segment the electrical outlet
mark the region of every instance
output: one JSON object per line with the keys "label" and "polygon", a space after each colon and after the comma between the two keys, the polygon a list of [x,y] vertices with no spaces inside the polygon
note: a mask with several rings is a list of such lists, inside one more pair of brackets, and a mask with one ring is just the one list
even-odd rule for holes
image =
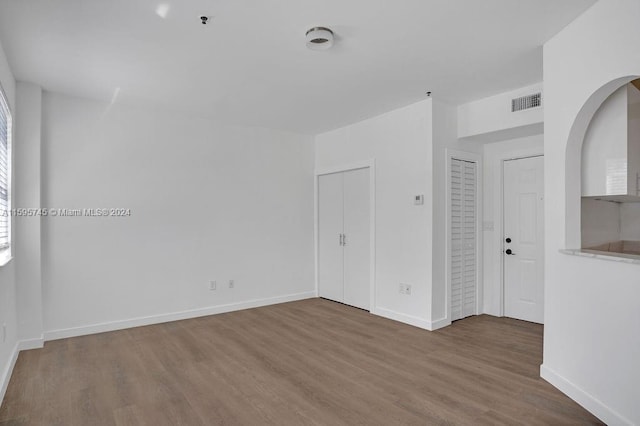
{"label": "electrical outlet", "polygon": [[232,289],[233,289],[235,285],[234,280],[229,280],[229,288]]}
{"label": "electrical outlet", "polygon": [[213,281],[210,281],[210,288],[208,288],[212,291],[215,291],[217,288],[217,283],[214,279]]}

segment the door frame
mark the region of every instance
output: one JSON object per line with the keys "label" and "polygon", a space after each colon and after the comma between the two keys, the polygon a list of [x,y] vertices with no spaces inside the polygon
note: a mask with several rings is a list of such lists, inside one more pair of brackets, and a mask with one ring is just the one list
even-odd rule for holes
{"label": "door frame", "polygon": [[445,326],[451,324],[451,275],[450,271],[451,267],[451,222],[450,218],[451,212],[451,161],[455,159],[463,161],[472,162],[476,164],[476,265],[476,307],[475,314],[477,315],[483,311],[483,258],[482,254],[483,246],[482,232],[483,214],[483,159],[481,154],[450,149],[445,149],[446,189],[446,200],[445,227],[446,231],[445,244],[445,253],[446,262],[445,266],[446,298],[445,310],[446,314],[445,319]]}
{"label": "door frame", "polygon": [[376,309],[376,291],[375,268],[375,166],[375,158],[331,167],[316,168],[314,175],[314,264],[315,296],[319,298],[319,190],[319,180],[320,176],[368,168],[369,170],[369,215],[370,226],[369,235],[370,247],[369,254],[370,294],[369,313],[375,313]]}
{"label": "door frame", "polygon": [[[500,208],[497,213],[499,217],[496,223],[499,223],[499,231],[496,235],[500,242],[498,246],[500,247],[500,299],[500,316],[505,317],[505,263],[504,252],[505,248],[504,235],[504,221],[505,199],[504,194],[505,190],[504,179],[504,169],[506,161],[515,161],[529,158],[544,157],[544,153],[532,154],[515,155],[508,158],[501,158],[499,163],[500,165]],[[543,171],[543,180],[545,175]]]}

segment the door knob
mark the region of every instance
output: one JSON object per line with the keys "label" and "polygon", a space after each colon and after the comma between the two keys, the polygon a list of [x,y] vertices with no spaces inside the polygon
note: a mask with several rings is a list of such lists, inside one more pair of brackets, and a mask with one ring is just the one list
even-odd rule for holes
{"label": "door knob", "polygon": [[511,243],[512,240],[510,240],[512,239],[507,237],[505,241],[507,242],[505,243]]}
{"label": "door knob", "polygon": [[508,249],[504,252],[508,255],[515,255],[511,249]]}

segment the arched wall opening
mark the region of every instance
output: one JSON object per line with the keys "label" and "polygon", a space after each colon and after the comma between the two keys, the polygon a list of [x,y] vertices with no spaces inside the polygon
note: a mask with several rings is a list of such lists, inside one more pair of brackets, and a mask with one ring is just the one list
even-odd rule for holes
{"label": "arched wall opening", "polygon": [[565,160],[565,183],[566,187],[565,212],[565,249],[581,249],[581,211],[582,177],[581,169],[582,165],[582,149],[585,136],[590,123],[595,114],[604,101],[618,89],[634,80],[639,79],[640,75],[627,75],[613,80],[596,90],[587,100],[580,110],[571,128],[567,144]]}

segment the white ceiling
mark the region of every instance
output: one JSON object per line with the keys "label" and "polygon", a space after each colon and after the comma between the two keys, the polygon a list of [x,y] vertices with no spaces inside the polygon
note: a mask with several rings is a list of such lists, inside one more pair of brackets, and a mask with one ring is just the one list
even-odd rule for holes
{"label": "white ceiling", "polygon": [[[542,80],[542,44],[595,2],[591,0],[180,0],[0,0],[0,38],[17,79],[41,84],[46,90],[97,99],[119,102],[149,104],[216,118],[221,121],[274,128],[312,134],[332,129],[423,99],[427,90],[433,91],[434,97],[457,104],[515,88]],[[332,27],[338,37],[333,48],[322,53],[305,48],[305,30],[317,25]],[[214,15],[208,26],[200,25],[200,14]]]}

